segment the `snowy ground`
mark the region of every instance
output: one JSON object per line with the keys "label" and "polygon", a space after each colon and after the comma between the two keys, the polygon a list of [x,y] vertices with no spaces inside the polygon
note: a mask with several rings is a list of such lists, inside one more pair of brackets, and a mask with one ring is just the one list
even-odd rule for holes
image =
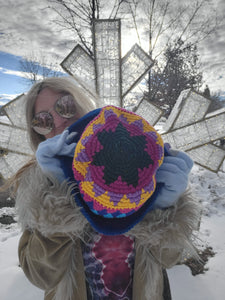
{"label": "snowy ground", "polygon": [[[221,300],[225,299],[225,172],[215,174],[197,166],[194,166],[190,181],[193,189],[203,205],[203,212],[199,235],[199,240],[198,244],[199,248],[203,248],[207,246],[211,246],[216,254],[210,258],[206,266],[209,270],[204,273],[193,277],[190,270],[187,266],[183,265],[176,266],[168,271],[172,292],[173,300]],[[8,226],[1,224],[0,231],[0,300],[16,300],[20,299],[27,300],[39,300],[43,299],[43,292],[29,283],[19,266],[17,254],[17,245],[21,234],[17,224],[12,224]],[[7,213],[14,213],[14,208],[0,209],[0,215]]]}

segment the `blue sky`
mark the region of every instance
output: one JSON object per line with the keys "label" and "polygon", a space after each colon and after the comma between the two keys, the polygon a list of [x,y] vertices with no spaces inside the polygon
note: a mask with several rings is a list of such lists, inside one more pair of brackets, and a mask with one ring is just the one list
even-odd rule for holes
{"label": "blue sky", "polygon": [[24,76],[25,74],[20,69],[20,65],[19,61],[23,58],[21,56],[17,56],[9,53],[3,52],[0,51],[0,105],[3,105],[9,101],[17,97],[19,94],[26,93],[29,89],[31,85],[28,79]]}
{"label": "blue sky", "polygon": [[10,99],[12,99],[17,95],[26,92],[29,87],[28,88],[28,83],[26,83],[26,79],[21,77],[21,73],[19,71],[19,61],[21,57],[13,55],[8,53],[0,52],[0,98],[1,96],[0,103],[2,103],[6,102]]}

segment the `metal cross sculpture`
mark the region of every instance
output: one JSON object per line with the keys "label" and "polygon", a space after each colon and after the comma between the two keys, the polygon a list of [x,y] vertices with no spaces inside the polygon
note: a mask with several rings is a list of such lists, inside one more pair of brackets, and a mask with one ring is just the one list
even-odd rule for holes
{"label": "metal cross sculpture", "polygon": [[[214,172],[218,172],[223,164],[225,157],[225,150],[216,144],[216,142],[225,138],[225,109],[221,109],[208,114],[207,111],[211,103],[211,101],[198,93],[190,89],[182,91],[165,124],[162,134],[163,140],[171,145],[174,149],[178,149],[187,152],[192,158],[194,162]],[[148,114],[152,112],[150,110],[144,109]]]}
{"label": "metal cross sculpture", "polygon": [[[98,94],[101,103],[113,105],[120,107],[124,107],[124,99],[141,80],[155,63],[148,54],[141,49],[136,43],[125,56],[121,59],[121,23],[119,19],[117,20],[95,20],[93,28],[94,57],[92,57],[78,44],[61,63],[62,68],[69,74],[73,76],[90,94]],[[141,100],[138,106],[136,112],[144,117],[150,124],[154,125],[160,118],[163,112],[162,110],[145,100]]]}
{"label": "metal cross sculpture", "polygon": [[[121,27],[120,20],[95,20],[93,28],[94,57],[91,56],[78,44],[64,60],[61,64],[62,68],[69,74],[90,94],[98,94],[101,103],[124,107],[124,99],[148,72],[154,63],[150,56],[143,51],[136,43],[125,56],[121,59]],[[163,135],[163,139],[171,144],[172,147],[186,151],[191,155],[195,162],[215,172],[218,171],[225,157],[225,151],[214,144],[214,141],[225,137],[225,112],[216,112],[215,115],[205,115],[209,105],[209,100],[198,94],[190,90],[182,92],[178,100],[167,121]],[[22,165],[33,154],[27,141],[27,136],[25,123],[24,100],[24,95],[21,96],[10,102],[1,109],[6,116],[7,114],[10,123],[2,123],[0,117],[0,129],[1,133],[0,142],[0,173],[4,178],[8,178],[19,169]],[[162,111],[146,100],[142,99],[136,108],[135,112],[145,118],[153,127],[158,121],[162,115]]]}
{"label": "metal cross sculpture", "polygon": [[72,51],[63,61],[61,65],[64,70],[71,75],[87,90],[91,93],[97,93],[101,103],[114,105],[120,107],[124,106],[123,100],[127,94],[131,91],[150,69],[154,63],[150,56],[146,54],[136,43],[122,59],[121,57],[121,29],[120,20],[95,20],[93,28],[94,57],[91,57],[78,43]]}
{"label": "metal cross sculpture", "polygon": [[207,115],[207,111],[211,102],[212,101],[189,89],[181,92],[181,93],[165,125],[166,132],[163,136],[164,141],[170,143],[174,148],[182,150],[188,153],[196,163],[212,171],[218,172],[225,158],[225,150],[215,144],[216,141],[221,140],[225,138],[225,109],[221,109]]}
{"label": "metal cross sculpture", "polygon": [[0,116],[0,133],[1,131],[0,140],[0,176],[6,179],[12,175],[21,167],[25,164],[32,155],[32,151],[29,145],[28,140],[28,136],[26,128],[25,111],[25,95],[23,94],[18,97],[5,105],[1,108],[1,112],[4,116]]}

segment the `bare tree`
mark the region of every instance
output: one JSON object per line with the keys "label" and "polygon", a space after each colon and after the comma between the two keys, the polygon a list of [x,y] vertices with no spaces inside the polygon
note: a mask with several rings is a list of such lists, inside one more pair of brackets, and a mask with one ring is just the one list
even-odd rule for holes
{"label": "bare tree", "polygon": [[57,18],[53,21],[57,24],[64,30],[68,30],[74,33],[74,39],[83,45],[90,55],[92,52],[92,24],[94,19],[107,18],[114,19],[122,16],[126,28],[133,27],[136,31],[137,37],[139,44],[143,43],[148,40],[148,52],[156,61],[169,45],[174,44],[174,48],[179,47],[179,41],[182,40],[182,45],[190,42],[194,45],[205,39],[218,28],[218,20],[216,11],[210,0],[193,0],[189,2],[164,0],[116,0],[112,1],[102,0],[48,0],[49,4],[49,8],[56,12]]}
{"label": "bare tree", "polygon": [[131,0],[127,2],[128,9],[129,13],[131,16],[132,22],[136,32],[139,45],[141,46],[142,43],[140,34],[138,28],[138,22],[137,24],[138,18],[138,6],[140,2],[138,1],[140,0]]}
{"label": "bare tree", "polygon": [[148,40],[148,52],[156,60],[164,52],[168,45],[174,44],[174,48],[177,48],[180,39],[184,43],[182,44],[189,43],[196,44],[205,39],[218,28],[218,20],[216,11],[212,5],[210,0],[194,0],[190,2],[162,0],[130,0],[134,5],[128,5],[133,20],[135,19],[134,26],[138,36],[142,35],[142,39]]}
{"label": "bare tree", "polygon": [[60,75],[59,68],[56,62],[58,58],[52,58],[52,60],[48,60],[42,52],[37,53],[31,52],[30,54],[21,58],[19,62],[19,66],[20,70],[24,73],[24,77],[28,82],[28,84],[32,84],[44,78],[53,76],[56,77]]}
{"label": "bare tree", "polygon": [[54,22],[63,30],[68,30],[74,34],[74,39],[79,42],[90,55],[94,54],[93,53],[92,28],[93,20],[102,18],[106,18],[115,19],[122,11],[123,4],[125,4],[128,0],[116,0],[112,1],[98,0],[90,0],[86,1],[80,0],[48,0],[49,4],[49,8],[55,11],[59,18],[55,19]]}

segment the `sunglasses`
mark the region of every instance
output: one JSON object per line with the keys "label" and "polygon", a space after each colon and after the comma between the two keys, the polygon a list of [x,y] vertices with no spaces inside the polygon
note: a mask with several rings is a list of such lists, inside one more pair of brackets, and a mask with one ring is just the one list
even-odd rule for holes
{"label": "sunglasses", "polygon": [[42,111],[36,114],[33,119],[31,123],[31,126],[38,134],[45,135],[51,132],[55,125],[54,124],[54,119],[51,113],[53,109],[57,114],[63,118],[69,119],[75,116],[76,112],[76,108],[75,104],[74,99],[71,95],[65,95],[58,99],[55,103],[53,108],[52,108],[48,111]]}

